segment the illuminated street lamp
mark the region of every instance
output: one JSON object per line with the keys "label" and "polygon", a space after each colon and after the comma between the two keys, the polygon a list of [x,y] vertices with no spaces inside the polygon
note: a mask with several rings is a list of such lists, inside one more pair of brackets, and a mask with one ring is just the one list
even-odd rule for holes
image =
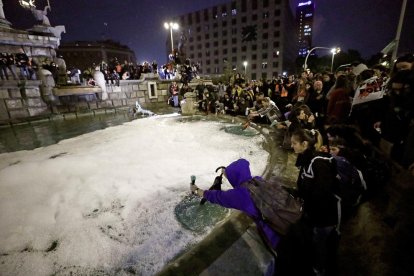
{"label": "illuminated street lamp", "polygon": [[35,0],[19,0],[20,5],[24,8],[27,9],[36,8],[35,4]]}
{"label": "illuminated street lamp", "polygon": [[[333,55],[337,53],[339,53],[340,49],[339,47],[330,48],[328,47],[315,47],[310,50],[309,50],[307,55],[305,59],[304,66],[303,66],[305,71],[308,67],[307,66],[307,62],[308,58],[312,51],[314,51],[316,49],[324,49],[331,50],[331,53],[333,53]],[[333,62],[333,57],[332,59],[332,64]],[[331,70],[332,72],[332,67]]]}
{"label": "illuminated street lamp", "polygon": [[248,63],[249,62],[245,61],[243,63],[244,68],[244,72],[245,76],[247,76],[246,71],[247,73],[247,67]]}
{"label": "illuminated street lamp", "polygon": [[164,25],[165,28],[170,30],[171,47],[171,51],[172,53],[174,49],[173,36],[173,29],[176,30],[180,27],[179,26],[177,23],[173,22],[168,22],[170,23],[165,22]]}
{"label": "illuminated street lamp", "polygon": [[334,58],[335,54],[339,53],[340,52],[340,48],[338,47],[339,48],[335,48],[331,49],[332,56],[331,67],[330,71],[332,74],[333,70]]}

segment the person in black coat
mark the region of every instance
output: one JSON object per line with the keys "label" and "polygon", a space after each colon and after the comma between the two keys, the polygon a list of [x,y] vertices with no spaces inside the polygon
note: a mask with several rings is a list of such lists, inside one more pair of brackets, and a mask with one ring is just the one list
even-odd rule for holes
{"label": "person in black coat", "polygon": [[313,269],[316,275],[335,275],[336,265],[337,237],[340,221],[340,199],[335,195],[338,191],[338,185],[336,163],[333,157],[329,154],[316,151],[316,148],[322,144],[322,138],[319,132],[314,130],[298,129],[291,135],[291,146],[298,155],[296,165],[300,170],[297,182],[297,194],[303,201],[304,221],[312,230],[312,256],[309,256],[312,260]]}

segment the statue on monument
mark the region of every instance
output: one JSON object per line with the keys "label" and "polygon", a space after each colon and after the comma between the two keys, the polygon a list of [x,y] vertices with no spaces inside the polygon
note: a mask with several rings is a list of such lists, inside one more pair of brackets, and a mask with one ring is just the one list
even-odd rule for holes
{"label": "statue on monument", "polygon": [[181,60],[185,60],[186,55],[185,50],[186,52],[186,47],[187,37],[184,32],[182,32],[180,38],[178,46],[178,52],[181,58]]}
{"label": "statue on monument", "polygon": [[49,0],[47,0],[47,5],[45,6],[43,10],[37,9],[36,10],[35,0],[19,0],[20,5],[24,8],[26,9],[30,9],[30,10],[37,21],[38,24],[36,25],[31,29],[30,30],[38,32],[51,33],[56,37],[60,39],[61,38],[61,34],[66,32],[65,27],[66,26],[61,25],[53,27],[51,25],[48,16],[47,18],[48,10],[50,13],[51,9],[51,8]]}
{"label": "statue on monument", "polygon": [[35,18],[41,25],[46,26],[51,26],[50,23],[50,22],[47,16],[47,10],[49,10],[50,12],[51,9],[49,5],[48,5],[42,10],[35,9],[35,7],[31,7],[31,10]]}

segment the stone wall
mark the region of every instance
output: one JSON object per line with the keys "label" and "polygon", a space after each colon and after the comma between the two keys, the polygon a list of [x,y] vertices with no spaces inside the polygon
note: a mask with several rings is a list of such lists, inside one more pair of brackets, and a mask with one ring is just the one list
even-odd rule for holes
{"label": "stone wall", "polygon": [[[102,89],[97,86],[62,86],[53,88],[54,101],[47,95],[42,95],[42,81],[0,81],[0,125],[5,124],[23,122],[51,116],[55,114],[80,113],[92,113],[96,110],[101,109],[128,109],[134,107],[137,100],[143,108],[153,110],[166,107],[169,96],[168,89],[172,81],[159,79],[157,75],[149,74],[145,74],[140,80],[121,80],[119,86],[112,84],[107,84],[106,89],[109,97],[105,100],[102,100]],[[201,80],[196,80],[189,85],[193,88],[200,84],[211,84],[211,81]]]}
{"label": "stone wall", "polygon": [[47,104],[42,99],[40,91],[40,81],[0,81],[0,124],[3,124],[11,122],[18,122],[30,118],[36,118],[50,115],[51,111]]}
{"label": "stone wall", "polygon": [[168,88],[171,81],[164,81],[154,77],[137,80],[126,80],[120,81],[120,85],[108,84],[106,87],[108,99],[102,101],[102,91],[98,86],[90,87],[74,86],[55,88],[52,93],[59,98],[59,104],[54,105],[57,113],[76,112],[90,112],[97,109],[107,108],[129,108],[135,106],[135,102],[138,100],[142,107],[148,109],[156,109],[166,104],[168,99]]}

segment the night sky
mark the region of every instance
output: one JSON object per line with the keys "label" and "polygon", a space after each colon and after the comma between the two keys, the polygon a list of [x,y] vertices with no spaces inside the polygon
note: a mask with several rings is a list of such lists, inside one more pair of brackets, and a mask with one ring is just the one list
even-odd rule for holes
{"label": "night sky", "polygon": [[[228,3],[230,0],[105,0],[50,0],[52,11],[48,16],[52,25],[65,25],[67,33],[62,35],[63,41],[112,39],[130,47],[135,52],[138,62],[156,60],[160,63],[165,61],[165,46],[169,31],[164,29],[163,22],[175,16],[213,6],[217,4]],[[358,50],[366,59],[382,50],[395,36],[403,0],[316,0],[316,8],[314,26],[313,42],[314,46],[332,47],[339,46],[343,50],[353,49]],[[28,28],[34,25],[35,21],[30,11],[25,10],[18,4],[18,0],[3,0],[5,15],[15,28]],[[408,0],[400,47],[400,52],[414,52],[414,1]],[[36,0],[37,7],[43,9],[47,0]],[[291,8],[295,6],[299,0],[291,0]],[[180,33],[176,32],[177,40]]]}

